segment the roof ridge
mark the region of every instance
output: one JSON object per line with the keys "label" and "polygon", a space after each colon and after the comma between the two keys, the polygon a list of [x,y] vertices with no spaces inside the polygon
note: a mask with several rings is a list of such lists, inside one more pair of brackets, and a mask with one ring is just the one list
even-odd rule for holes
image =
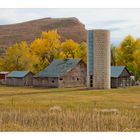
{"label": "roof ridge", "polygon": [[49,64],[46,68],[35,75],[34,77],[59,77],[64,75],[72,69],[74,68],[74,66],[78,64],[81,60],[82,59],[76,58],[68,58],[67,60],[69,61],[65,61],[65,59],[54,59],[51,64]]}

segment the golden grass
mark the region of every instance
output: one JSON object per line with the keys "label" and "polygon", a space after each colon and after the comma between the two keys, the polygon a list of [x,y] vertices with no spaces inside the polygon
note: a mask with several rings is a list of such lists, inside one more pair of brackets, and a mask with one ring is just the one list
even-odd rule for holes
{"label": "golden grass", "polygon": [[20,87],[10,87],[0,86],[0,131],[140,131],[140,86],[122,89],[100,90],[88,90],[85,88],[76,88],[54,89],[48,89]]}

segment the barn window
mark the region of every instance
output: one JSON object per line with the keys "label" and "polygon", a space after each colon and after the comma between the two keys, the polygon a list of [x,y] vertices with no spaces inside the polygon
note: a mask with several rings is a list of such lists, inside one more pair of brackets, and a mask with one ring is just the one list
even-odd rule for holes
{"label": "barn window", "polygon": [[58,79],[61,80],[63,80],[63,78]]}
{"label": "barn window", "polygon": [[53,83],[56,81],[52,80],[52,84]]}
{"label": "barn window", "polygon": [[79,78],[77,78],[77,81],[79,81]]}

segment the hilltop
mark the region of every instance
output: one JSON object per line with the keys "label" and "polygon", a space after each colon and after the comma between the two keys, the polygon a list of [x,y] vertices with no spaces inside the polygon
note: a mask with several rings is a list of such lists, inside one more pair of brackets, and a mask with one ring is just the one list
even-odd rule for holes
{"label": "hilltop", "polygon": [[87,41],[86,40],[86,30],[84,24],[81,23],[77,18],[73,17],[69,18],[46,18],[35,20],[30,21],[21,23],[6,25],[0,25],[0,47],[2,47],[6,48],[13,44],[23,41],[27,41],[29,43],[33,41],[36,38],[40,36],[42,31],[46,31],[54,29],[57,29],[61,37],[62,42],[63,41],[67,39],[72,39],[77,42]]}

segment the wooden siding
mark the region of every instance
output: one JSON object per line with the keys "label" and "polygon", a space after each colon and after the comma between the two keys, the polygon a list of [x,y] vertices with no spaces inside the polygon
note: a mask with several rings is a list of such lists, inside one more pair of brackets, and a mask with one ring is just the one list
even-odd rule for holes
{"label": "wooden siding", "polygon": [[120,77],[118,78],[111,78],[111,87],[114,88],[123,87],[127,87],[133,85],[132,81],[130,77]]}
{"label": "wooden siding", "polygon": [[131,75],[126,69],[126,67],[121,74],[120,77],[130,77]]}
{"label": "wooden siding", "polygon": [[58,80],[58,78],[49,77],[47,78],[33,78],[33,86],[40,87],[46,87],[55,88],[59,87]]}
{"label": "wooden siding", "polygon": [[86,80],[87,72],[86,74],[87,70],[86,66],[82,61],[77,65],[76,66],[76,67],[69,72],[68,71],[67,75],[63,76],[64,77],[59,78],[59,87],[72,87],[85,86],[86,84]]}

